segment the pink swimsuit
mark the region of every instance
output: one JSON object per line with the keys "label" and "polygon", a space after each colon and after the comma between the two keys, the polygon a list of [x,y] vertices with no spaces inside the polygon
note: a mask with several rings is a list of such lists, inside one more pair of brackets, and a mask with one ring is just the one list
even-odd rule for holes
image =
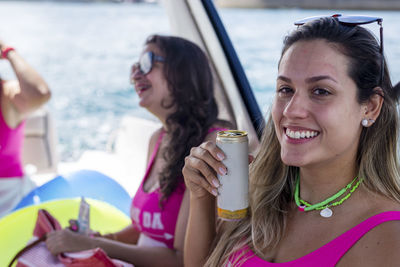
{"label": "pink swimsuit", "polygon": [[[131,209],[131,217],[133,225],[142,233],[155,240],[164,243],[168,248],[173,249],[175,229],[177,220],[179,213],[181,204],[186,187],[182,178],[182,181],[175,190],[164,203],[162,210],[159,205],[160,194],[160,190],[158,187],[155,191],[149,192],[145,192],[143,189],[143,185],[149,174],[153,165],[163,137],[165,132],[162,132],[158,139],[152,154],[144,177],[132,202]],[[213,128],[209,129],[208,133],[219,130],[224,130],[226,129]]]}
{"label": "pink swimsuit", "polygon": [[[24,175],[23,171],[22,160],[22,151],[24,135],[24,131],[25,121],[21,123],[14,129],[10,128],[5,122],[0,106],[0,178],[20,178]],[[0,87],[1,90],[1,84]]]}
{"label": "pink swimsuit", "polygon": [[246,247],[233,255],[229,266],[233,266],[232,263],[237,261],[238,256],[245,250],[248,250],[243,257],[248,259],[240,266],[245,267],[263,266],[290,267],[311,267],[322,266],[326,267],[335,266],[344,255],[358,240],[375,227],[387,221],[400,220],[400,211],[389,211],[377,214],[367,219],[318,249],[300,258],[289,262],[279,263],[271,263],[260,258],[251,250]]}

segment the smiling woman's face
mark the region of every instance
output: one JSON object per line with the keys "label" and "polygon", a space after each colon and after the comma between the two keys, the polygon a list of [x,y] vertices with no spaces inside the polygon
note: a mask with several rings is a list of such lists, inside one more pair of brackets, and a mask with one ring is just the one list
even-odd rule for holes
{"label": "smiling woman's face", "polygon": [[[167,104],[172,102],[171,96],[166,79],[164,75],[162,62],[154,61],[152,64],[152,68],[150,72],[144,75],[137,67],[132,67],[131,79],[133,83],[140,100],[139,105],[147,109],[152,113],[158,116],[165,113],[166,109],[162,105],[163,99]],[[149,51],[153,52],[155,55],[164,57],[159,48],[154,44],[150,43],[151,44],[146,45],[142,53],[143,54]]]}
{"label": "smiling woman's face", "polygon": [[273,105],[272,112],[276,133],[281,146],[281,157],[284,163],[288,165],[301,167],[324,166],[331,164],[339,166],[344,162],[355,162],[359,138],[362,127],[360,123],[363,118],[365,108],[357,102],[357,89],[355,83],[348,75],[349,60],[332,45],[322,40],[315,40],[311,41],[300,41],[292,45],[283,56],[279,67],[276,90],[276,94]]}

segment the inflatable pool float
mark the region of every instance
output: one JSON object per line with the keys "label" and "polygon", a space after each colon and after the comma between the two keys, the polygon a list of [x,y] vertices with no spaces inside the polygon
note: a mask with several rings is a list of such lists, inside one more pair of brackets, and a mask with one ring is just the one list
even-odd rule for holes
{"label": "inflatable pool float", "polygon": [[[69,226],[68,219],[77,219],[80,205],[80,198],[75,198],[71,199],[62,199],[50,201],[43,203],[29,206],[20,209],[0,219],[0,266],[8,266],[9,262],[18,251],[24,247],[31,238],[36,221],[37,215],[39,209],[45,209],[58,220],[63,227]],[[85,198],[90,205],[90,228],[103,234],[106,233],[119,231],[129,225],[132,221],[124,212],[104,201]]]}
{"label": "inflatable pool float", "polygon": [[85,197],[100,200],[109,203],[122,211],[128,216],[131,202],[131,198],[126,190],[117,182],[111,178],[99,172],[91,170],[80,170],[63,176],[61,175],[54,178],[41,186],[34,189],[20,201],[14,209],[14,211],[27,206],[57,199],[80,197]]}

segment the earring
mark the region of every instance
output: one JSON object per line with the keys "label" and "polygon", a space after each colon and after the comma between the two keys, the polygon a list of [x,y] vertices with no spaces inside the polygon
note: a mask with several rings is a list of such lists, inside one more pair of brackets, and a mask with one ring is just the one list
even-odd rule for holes
{"label": "earring", "polygon": [[363,127],[367,127],[369,123],[370,121],[372,125],[375,121],[372,119],[363,119],[361,122],[361,123]]}
{"label": "earring", "polygon": [[361,122],[361,123],[363,127],[367,127],[368,125],[368,119],[363,119]]}

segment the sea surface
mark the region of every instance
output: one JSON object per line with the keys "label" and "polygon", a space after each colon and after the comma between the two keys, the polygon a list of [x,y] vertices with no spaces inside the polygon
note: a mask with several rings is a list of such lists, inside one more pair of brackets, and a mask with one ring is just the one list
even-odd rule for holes
{"label": "sea surface", "polygon": [[[53,96],[48,106],[55,120],[59,143],[58,150],[62,161],[73,161],[78,159],[83,151],[90,149],[105,150],[110,134],[116,129],[122,117],[127,114],[155,120],[149,113],[138,106],[138,98],[129,82],[129,71],[131,64],[136,61],[147,36],[154,33],[171,34],[168,18],[163,6],[158,4],[50,2],[20,1],[0,1],[0,39],[15,47],[24,58],[41,73],[52,89]],[[277,65],[284,36],[294,28],[293,21],[307,16],[338,13],[355,14],[366,14],[383,17],[385,50],[394,83],[400,81],[400,11],[350,11],[330,10],[268,9],[219,9],[219,13],[239,55],[262,112],[266,113],[273,97],[277,70]],[[0,65],[0,74],[5,80],[14,78],[7,61],[1,60]],[[377,34],[379,28],[375,23],[367,27]]]}

